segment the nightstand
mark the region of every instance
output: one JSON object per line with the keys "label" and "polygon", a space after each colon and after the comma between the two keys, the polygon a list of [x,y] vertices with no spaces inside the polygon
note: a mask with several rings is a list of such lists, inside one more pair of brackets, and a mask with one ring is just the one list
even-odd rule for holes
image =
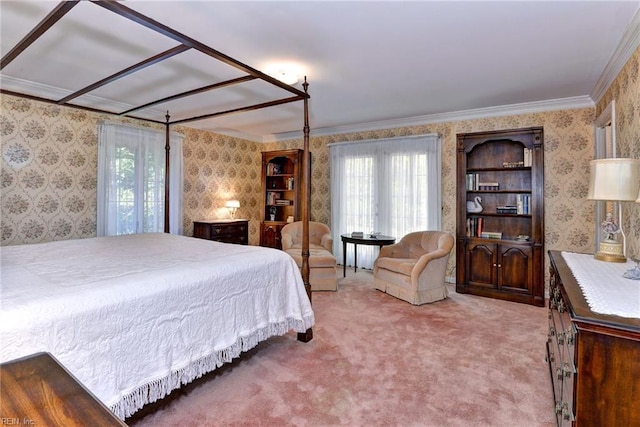
{"label": "nightstand", "polygon": [[194,221],[194,232],[193,237],[201,238],[226,243],[230,243],[248,245],[248,220],[242,219],[236,219],[234,220],[210,220]]}

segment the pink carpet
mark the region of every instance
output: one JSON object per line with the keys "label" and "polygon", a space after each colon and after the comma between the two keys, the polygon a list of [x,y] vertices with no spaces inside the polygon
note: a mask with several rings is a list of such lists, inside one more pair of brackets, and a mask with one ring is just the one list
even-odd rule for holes
{"label": "pink carpet", "polygon": [[507,426],[532,427],[553,425],[552,395],[548,369],[544,360],[547,329],[547,311],[543,308],[454,293],[452,285],[449,299],[440,302],[416,307],[373,289],[371,273],[349,273],[346,279],[340,279],[338,292],[317,292],[312,295],[316,319],[313,341],[306,343],[298,342],[294,333],[268,340],[236,361],[189,385],[158,404],[148,406],[127,423],[135,427],[188,425],[205,426]]}

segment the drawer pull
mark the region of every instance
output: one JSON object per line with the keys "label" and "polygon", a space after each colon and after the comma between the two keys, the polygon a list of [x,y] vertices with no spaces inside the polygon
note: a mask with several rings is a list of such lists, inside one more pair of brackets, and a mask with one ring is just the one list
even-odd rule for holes
{"label": "drawer pull", "polygon": [[563,407],[562,402],[556,402],[555,409],[556,414],[561,414],[563,411]]}
{"label": "drawer pull", "polygon": [[570,413],[568,408],[568,404],[565,402],[563,402],[562,411],[562,415],[564,420],[569,421],[570,419]]}
{"label": "drawer pull", "polygon": [[557,379],[560,380],[562,380],[564,375],[563,374],[563,369],[561,367],[557,367],[556,370]]}
{"label": "drawer pull", "polygon": [[574,345],[575,341],[575,337],[573,331],[568,330],[564,332],[567,338],[566,341],[567,345]]}
{"label": "drawer pull", "polygon": [[568,379],[569,378],[571,377],[571,373],[572,373],[571,369],[568,363],[564,361],[563,365],[562,370],[564,374],[564,377]]}

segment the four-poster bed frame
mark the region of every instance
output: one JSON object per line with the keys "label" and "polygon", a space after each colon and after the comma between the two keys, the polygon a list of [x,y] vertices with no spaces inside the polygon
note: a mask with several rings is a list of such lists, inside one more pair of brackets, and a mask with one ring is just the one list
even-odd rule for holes
{"label": "four-poster bed frame", "polygon": [[[308,84],[305,77],[302,91],[278,80],[235,59],[209,47],[132,9],[119,2],[109,0],[85,2],[96,5],[178,42],[177,46],[155,55],[100,80],[59,99],[52,99],[0,88],[0,93],[68,107],[86,110],[99,113],[113,114],[164,125],[166,138],[165,149],[165,233],[169,233],[169,174],[171,166],[169,162],[170,144],[170,126],[209,118],[251,111],[303,100],[304,110],[303,141],[304,147],[303,170],[304,184],[302,202],[303,240],[301,276],[307,298],[311,302],[311,288],[309,282],[309,265],[310,175]],[[228,80],[217,82],[188,91],[175,94],[122,111],[109,111],[72,103],[74,99],[138,71],[189,50],[194,50],[220,61],[241,71],[247,75]],[[134,112],[182,98],[251,81],[258,79],[289,92],[290,96],[222,111],[217,111],[172,121],[168,110],[164,121],[135,116]],[[77,1],[62,1],[5,55],[0,59],[0,71],[7,66],[74,7],[81,2]],[[306,342],[313,338],[311,326],[304,332],[298,332],[298,340]]]}
{"label": "four-poster bed frame", "polygon": [[[308,281],[309,269],[308,229],[310,201],[309,133],[308,84],[305,77],[302,91],[193,39],[116,1],[107,0],[90,2],[180,43],[179,45],[126,68],[57,100],[21,93],[0,88],[0,93],[23,97],[44,102],[101,113],[114,114],[164,125],[166,129],[165,210],[164,231],[169,233],[169,157],[170,145],[169,130],[171,125],[181,124],[200,120],[270,107],[303,100],[304,105],[303,145],[304,154],[303,173],[305,185],[303,192],[302,215],[304,237],[302,255],[303,261],[301,273],[309,298],[311,298],[310,286]],[[215,83],[155,100],[120,112],[109,111],[73,104],[72,100],[126,76],[191,49],[193,49],[246,73],[246,76]],[[165,117],[165,121],[154,120],[133,115],[133,112],[178,99],[250,81],[259,79],[293,94],[294,96],[222,111],[218,111],[178,120],[170,121],[169,111]],[[15,46],[0,60],[0,70],[4,69],[34,42],[78,4],[80,0],[62,1]],[[312,339],[310,331],[308,339]]]}

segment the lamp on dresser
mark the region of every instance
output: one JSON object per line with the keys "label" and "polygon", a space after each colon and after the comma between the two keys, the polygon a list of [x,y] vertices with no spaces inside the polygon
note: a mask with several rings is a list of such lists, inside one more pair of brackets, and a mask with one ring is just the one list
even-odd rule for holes
{"label": "lamp on dresser", "polygon": [[240,206],[240,202],[237,200],[228,200],[225,205],[226,207],[229,211],[231,218],[231,219],[235,219],[235,217],[237,210]]}
{"label": "lamp on dresser", "polygon": [[[640,187],[640,160],[628,158],[607,158],[590,161],[590,180],[587,200],[608,201],[606,219],[601,225],[605,237],[600,243],[598,250],[594,256],[598,260],[613,262],[626,262],[626,240],[622,225],[621,201],[633,201],[637,198]],[[618,219],[616,223],[612,209],[614,202],[617,206]],[[621,237],[621,242],[616,238],[619,233]]]}

